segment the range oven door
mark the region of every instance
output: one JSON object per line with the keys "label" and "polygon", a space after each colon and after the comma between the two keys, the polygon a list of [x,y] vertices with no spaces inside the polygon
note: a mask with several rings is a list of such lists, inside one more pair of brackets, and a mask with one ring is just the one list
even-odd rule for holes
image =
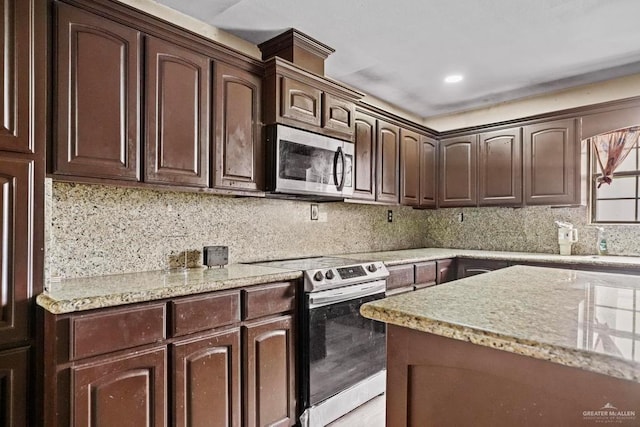
{"label": "range oven door", "polygon": [[308,380],[303,388],[303,404],[307,407],[313,406],[384,370],[386,365],[386,343],[385,324],[361,316],[359,311],[362,304],[371,301],[384,298],[385,280],[356,285],[352,285],[341,288],[306,294],[306,310],[304,330],[308,336],[303,337],[303,369],[306,373]]}
{"label": "range oven door", "polygon": [[275,125],[269,128],[267,142],[269,159],[268,184],[268,190],[283,193],[310,195],[341,198],[351,196],[353,192],[353,168],[354,144],[344,141],[281,125]]}

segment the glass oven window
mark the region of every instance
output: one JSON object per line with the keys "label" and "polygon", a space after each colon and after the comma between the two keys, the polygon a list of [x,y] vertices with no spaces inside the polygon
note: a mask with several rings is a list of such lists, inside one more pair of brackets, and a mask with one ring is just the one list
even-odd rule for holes
{"label": "glass oven window", "polygon": [[311,405],[320,402],[384,369],[386,362],[385,324],[362,317],[359,312],[360,306],[364,303],[384,297],[383,293],[320,307],[309,310],[309,352],[308,356],[310,377],[309,381],[310,401]]}

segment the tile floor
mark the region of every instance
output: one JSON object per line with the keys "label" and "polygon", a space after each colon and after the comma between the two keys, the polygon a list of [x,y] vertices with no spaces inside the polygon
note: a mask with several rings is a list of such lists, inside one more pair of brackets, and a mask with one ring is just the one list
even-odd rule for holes
{"label": "tile floor", "polygon": [[373,399],[328,425],[328,427],[385,427],[385,395],[381,395]]}

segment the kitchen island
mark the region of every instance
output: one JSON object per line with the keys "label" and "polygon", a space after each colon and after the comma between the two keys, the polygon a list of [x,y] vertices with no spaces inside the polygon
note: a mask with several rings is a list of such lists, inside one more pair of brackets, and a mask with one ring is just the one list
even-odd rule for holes
{"label": "kitchen island", "polygon": [[564,425],[591,425],[608,422],[636,425],[640,422],[640,277],[636,276],[523,266],[513,266],[508,268],[369,303],[361,308],[363,316],[388,323],[387,426],[468,425]]}

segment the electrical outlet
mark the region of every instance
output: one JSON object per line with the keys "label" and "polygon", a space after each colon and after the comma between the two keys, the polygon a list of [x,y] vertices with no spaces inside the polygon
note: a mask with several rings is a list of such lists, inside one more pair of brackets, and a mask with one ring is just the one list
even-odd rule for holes
{"label": "electrical outlet", "polygon": [[387,213],[387,221],[389,222],[393,222],[393,212],[392,210],[388,210]]}
{"label": "electrical outlet", "polygon": [[317,221],[319,218],[319,208],[317,204],[311,204],[310,207],[310,219],[313,221]]}
{"label": "electrical outlet", "polygon": [[457,218],[458,222],[462,223],[464,220],[464,216],[462,212],[460,212],[457,214]]}

